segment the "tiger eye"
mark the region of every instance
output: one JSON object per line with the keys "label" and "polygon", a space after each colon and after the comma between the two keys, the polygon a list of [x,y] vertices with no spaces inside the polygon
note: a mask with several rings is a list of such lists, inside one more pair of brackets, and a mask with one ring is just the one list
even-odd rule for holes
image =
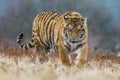
{"label": "tiger eye", "polygon": [[69,31],[72,31],[73,26],[71,25],[69,25],[68,28]]}
{"label": "tiger eye", "polygon": [[81,26],[81,25],[79,25],[78,24],[77,29],[79,32],[82,27]]}

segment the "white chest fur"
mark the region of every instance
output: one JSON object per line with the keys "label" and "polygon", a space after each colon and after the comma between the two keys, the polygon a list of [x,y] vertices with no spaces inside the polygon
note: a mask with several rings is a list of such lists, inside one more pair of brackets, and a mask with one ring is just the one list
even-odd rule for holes
{"label": "white chest fur", "polygon": [[[79,48],[73,52],[72,51],[69,55],[70,64],[71,62],[73,65],[73,63],[77,64],[81,55],[82,48]],[[73,57],[74,57],[74,58],[73,59]]]}
{"label": "white chest fur", "polygon": [[73,52],[75,53],[73,54],[78,55],[80,52],[81,54],[81,48],[79,48]]}
{"label": "white chest fur", "polygon": [[82,54],[81,50],[82,52],[81,48],[77,50],[76,49],[75,54],[77,54],[75,61],[75,64],[77,64],[81,56],[81,52]]}

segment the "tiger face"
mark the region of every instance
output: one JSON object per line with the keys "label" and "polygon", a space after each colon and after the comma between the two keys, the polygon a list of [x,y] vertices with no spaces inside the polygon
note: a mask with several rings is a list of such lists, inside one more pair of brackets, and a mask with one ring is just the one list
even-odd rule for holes
{"label": "tiger face", "polygon": [[70,13],[65,13],[64,17],[63,15],[64,23],[64,28],[63,33],[65,37],[67,40],[68,41],[71,43],[78,43],[82,41],[85,37],[86,34],[85,33],[86,25],[85,27],[86,21],[85,20],[79,13],[75,12],[70,12],[72,13],[68,12]]}

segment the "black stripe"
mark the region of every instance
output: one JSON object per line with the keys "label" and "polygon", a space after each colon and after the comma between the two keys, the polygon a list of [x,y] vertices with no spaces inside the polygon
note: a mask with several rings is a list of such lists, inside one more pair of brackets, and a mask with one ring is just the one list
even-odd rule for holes
{"label": "black stripe", "polygon": [[21,44],[23,42],[20,40],[16,42],[19,44]]}
{"label": "black stripe", "polygon": [[34,40],[34,39],[32,39],[31,41],[33,44]]}
{"label": "black stripe", "polygon": [[69,48],[70,46],[70,45],[67,41],[66,43]]}
{"label": "black stripe", "polygon": [[35,37],[33,33],[32,37]]}
{"label": "black stripe", "polygon": [[77,48],[81,47],[86,44],[85,42],[76,46],[79,47]]}
{"label": "black stripe", "polygon": [[68,40],[68,34],[67,36],[66,28],[64,28],[63,33]]}
{"label": "black stripe", "polygon": [[86,44],[85,41],[84,43],[77,45],[77,47],[73,50],[77,50],[77,49],[82,47],[82,46]]}
{"label": "black stripe", "polygon": [[[52,26],[53,21],[52,23],[51,21],[53,18],[54,14],[52,13],[50,13],[48,17],[50,19],[46,19],[45,27],[44,31],[45,30],[46,39],[45,40],[47,43],[49,47],[50,45],[50,38],[51,34],[50,36],[50,30]],[[49,41],[49,42],[48,43],[48,41]]]}
{"label": "black stripe", "polygon": [[69,46],[65,45],[64,45],[66,49],[70,52],[71,51]]}
{"label": "black stripe", "polygon": [[22,39],[24,36],[23,32],[22,34],[21,32],[17,37],[17,39]]}
{"label": "black stripe", "polygon": [[28,46],[31,48],[34,46],[30,43],[28,43]]}
{"label": "black stripe", "polygon": [[24,45],[23,44],[19,46],[21,47],[22,49]]}
{"label": "black stripe", "polygon": [[[52,39],[53,35],[54,31],[53,33],[54,26],[51,26],[50,27],[49,34],[50,32],[49,36],[50,35],[49,39],[50,37],[50,42],[52,48],[53,46],[53,37]],[[54,23],[50,24],[52,25]]]}
{"label": "black stripe", "polygon": [[[55,50],[57,51],[58,50],[58,46],[57,48],[55,41],[54,43],[55,35],[54,37],[55,33],[54,35],[55,27],[59,27],[60,26],[56,26],[57,22],[58,19],[59,21],[59,17],[62,15],[58,14],[57,14],[56,18],[55,16],[56,22],[55,21],[54,26],[52,26],[52,32],[51,30],[52,34],[52,44]],[[57,41],[56,39],[57,43],[59,39],[59,36],[57,36]]]}
{"label": "black stripe", "polygon": [[[41,22],[42,25],[41,26],[40,32],[41,31],[40,37],[42,45],[45,47],[49,46],[48,45],[48,44],[45,38],[46,37],[46,33],[45,35],[46,30],[44,30],[46,26],[45,27],[44,21],[45,23],[45,19],[47,15],[47,13],[45,11],[42,19]],[[49,17],[49,14],[48,15]],[[43,31],[44,31],[44,32],[43,33]],[[43,36],[45,37],[42,37]]]}
{"label": "black stripe", "polygon": [[[58,14],[53,13],[51,16],[49,20],[48,23],[46,23],[47,26],[46,26],[46,29],[47,31],[46,32],[47,35],[51,36],[50,32],[51,32],[51,28],[55,29],[53,27],[56,26],[54,25],[55,23],[51,21],[54,20],[55,18]],[[48,30],[50,30],[48,31]],[[48,32],[48,33],[47,33]]]}
{"label": "black stripe", "polygon": [[27,45],[24,46],[25,50],[29,50],[28,49]]}
{"label": "black stripe", "polygon": [[35,31],[36,33],[35,29],[32,29],[33,34]]}
{"label": "black stripe", "polygon": [[[42,47],[45,45],[43,45],[44,43],[41,36],[43,36],[42,33],[41,29],[44,27],[41,25],[43,17],[44,17],[44,13],[41,13],[40,16],[36,17],[39,18],[38,23],[38,24],[39,25],[35,26],[39,28],[39,35],[38,33],[39,39],[40,41],[37,40]],[[38,44],[38,43],[37,42],[37,44]]]}

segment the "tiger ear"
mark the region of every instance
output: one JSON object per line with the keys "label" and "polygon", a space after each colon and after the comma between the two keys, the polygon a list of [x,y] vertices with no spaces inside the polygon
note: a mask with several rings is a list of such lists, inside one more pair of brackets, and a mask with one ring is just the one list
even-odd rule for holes
{"label": "tiger ear", "polygon": [[68,13],[70,12],[66,12],[66,14],[65,12],[63,16],[64,20],[66,20],[68,19]]}
{"label": "tiger ear", "polygon": [[87,26],[87,17],[86,18],[85,16],[84,21],[85,19],[84,26]]}
{"label": "tiger ear", "polygon": [[87,25],[87,17],[85,17],[85,22]]}
{"label": "tiger ear", "polygon": [[65,15],[63,16],[66,21],[68,18],[68,17],[69,16]]}

